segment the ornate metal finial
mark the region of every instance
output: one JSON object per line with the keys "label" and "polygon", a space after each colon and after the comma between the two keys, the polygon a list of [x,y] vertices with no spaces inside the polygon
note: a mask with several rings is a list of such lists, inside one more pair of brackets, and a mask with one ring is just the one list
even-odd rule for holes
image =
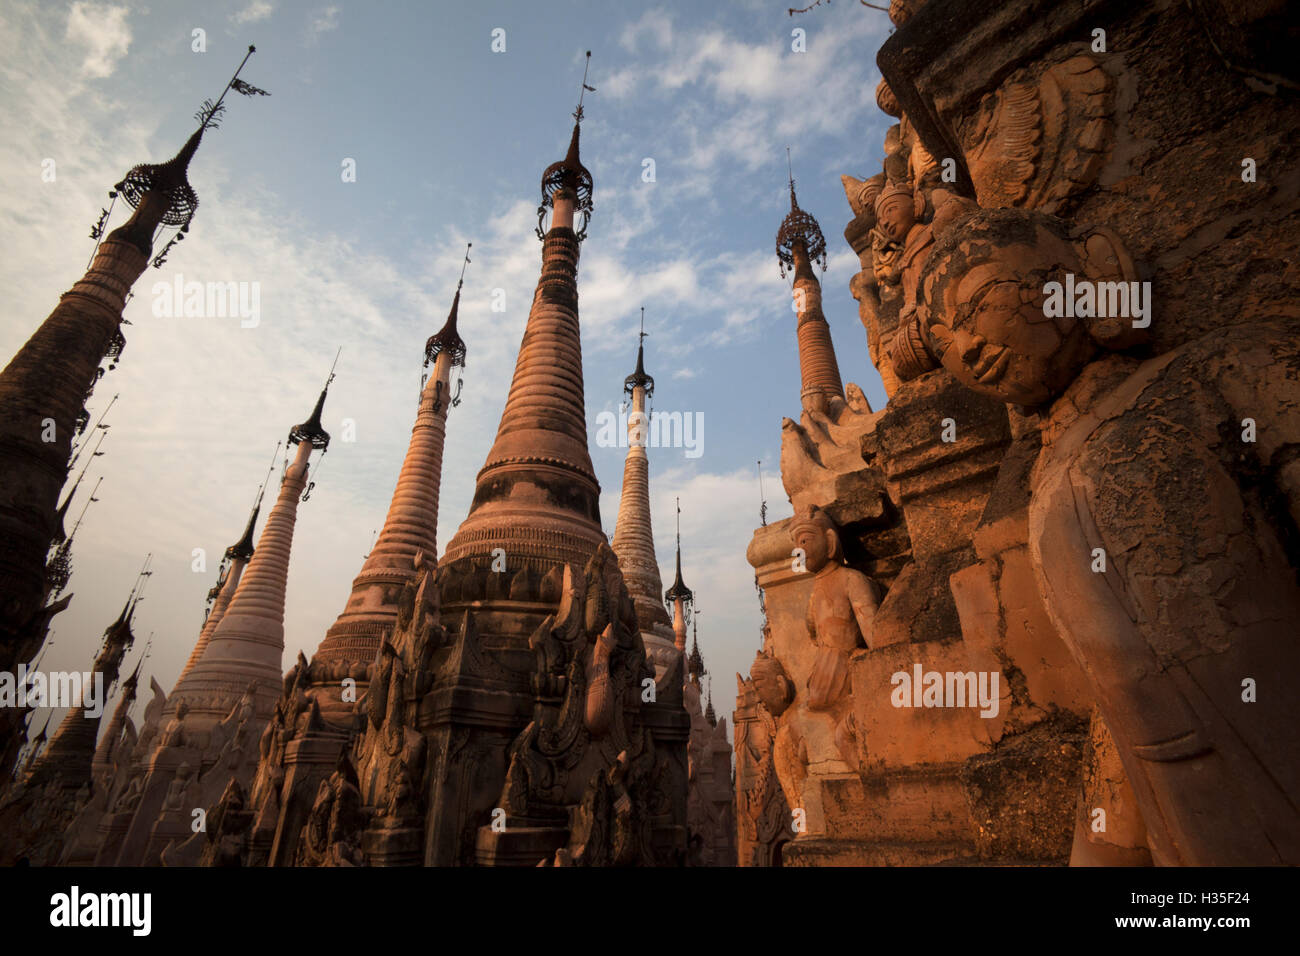
{"label": "ornate metal finial", "polygon": [[444,351],[451,356],[451,367],[463,367],[465,363],[466,345],[458,333],[457,328],[459,299],[466,267],[471,261],[469,253],[473,245],[469,242],[462,264],[462,269],[448,317],[442,328],[427,340],[425,348],[425,357],[424,364],[426,368]]}
{"label": "ornate metal finial", "polygon": [[[815,218],[798,206],[795,191],[795,182],[790,164],[789,184],[791,199],[791,210],[782,223],[776,238],[776,253],[781,266],[781,275],[785,277],[787,267],[795,268],[795,249],[799,246],[810,261],[818,261],[824,273],[826,266],[826,243],[825,238]],[[787,149],[789,163],[789,148]]]}
{"label": "ornate metal finial", "polygon": [[123,697],[133,700],[135,696],[139,678],[144,662],[149,658],[152,642],[156,632],[150,632],[142,652],[133,670],[124,683],[123,688]]}
{"label": "ornate metal finial", "polygon": [[542,226],[547,208],[553,208],[554,196],[562,190],[570,190],[574,198],[574,212],[582,214],[581,228],[575,232],[579,242],[585,238],[587,225],[593,208],[592,196],[594,187],[590,172],[582,165],[579,154],[580,124],[583,117],[583,97],[587,91],[595,92],[595,88],[586,83],[591,51],[586,51],[587,60],[578,105],[573,114],[575,121],[570,144],[564,160],[552,164],[544,171],[541,184],[542,200],[538,208],[538,224],[536,232],[539,239],[546,238]]}
{"label": "ornate metal finial", "polygon": [[692,630],[693,634],[692,649],[687,662],[689,675],[698,683],[701,677],[707,673],[703,660],[698,647],[698,618],[701,612],[696,609],[692,623]]}
{"label": "ornate metal finial", "polygon": [[[115,403],[120,393],[114,395],[95,423],[94,430],[98,430],[101,434],[101,440],[111,426],[103,424],[104,419]],[[85,440],[78,442],[68,463],[65,473],[70,473],[85,447]],[[85,425],[89,425],[89,415],[83,411],[85,418],[85,424],[78,429],[78,434],[85,431]],[[98,443],[92,457],[99,456]]]}
{"label": "ornate metal finial", "polygon": [[675,601],[681,600],[683,606],[684,622],[689,625],[693,608],[694,594],[684,583],[682,575],[681,560],[680,516],[680,498],[676,498],[676,573],[673,585],[665,593],[664,600],[667,608],[671,612]]}
{"label": "ornate metal finial", "polygon": [[795,183],[792,170],[792,166],[791,151],[789,146],[786,147],[787,156],[789,188],[791,199],[791,205],[792,211],[797,208],[797,203],[795,191]]}
{"label": "ornate metal finial", "polygon": [[[266,488],[273,470],[282,443],[278,441],[266,476],[260,485],[244,531],[239,540],[225,550],[225,560],[241,559],[247,561],[251,559],[255,551],[253,537],[255,524],[260,512]],[[224,573],[222,579],[214,590],[219,591],[220,586],[224,581]]]}
{"label": "ornate metal finial", "polygon": [[137,606],[144,598],[144,590],[153,573],[151,569],[152,561],[151,551],[146,557],[134,583],[125,606],[118,619],[105,631],[106,643],[113,643],[121,634],[120,644],[123,651],[134,643],[134,636],[130,629],[132,617]]}
{"label": "ornate metal finial", "polygon": [[[100,500],[96,496],[104,476],[99,476],[72,529],[63,540],[59,542],[47,561],[45,570],[46,584],[49,599],[57,598],[66,587],[72,574],[71,551],[76,533],[80,526],[90,505]],[[71,500],[71,493],[64,505],[65,509]],[[61,528],[63,515],[61,510],[60,523]]]}
{"label": "ornate metal finial", "polygon": [[644,388],[647,399],[653,395],[654,387],[654,378],[646,373],[644,368],[643,341],[648,334],[644,330],[644,307],[642,307],[640,325],[637,363],[635,371],[625,379],[624,391],[629,397],[634,394],[635,388],[640,387]]}
{"label": "ornate metal finial", "polygon": [[590,63],[591,51],[587,50],[585,55],[584,74],[582,82],[578,104],[573,114],[576,123],[580,123],[583,117],[583,99],[587,91],[595,92],[595,88],[588,85],[587,80]]}
{"label": "ornate metal finial", "polygon": [[[199,126],[175,157],[163,164],[142,164],[135,167],[110,191],[110,198],[116,199],[118,194],[134,209],[138,209],[146,193],[152,190],[163,191],[166,204],[160,220],[160,225],[178,227],[181,233],[186,233],[199,204],[197,195],[187,179],[187,169],[205,130],[219,126],[225,97],[230,90],[248,96],[271,94],[239,79],[239,74],[256,48],[250,45],[242,61],[216,101],[206,100],[195,116]],[[165,259],[166,253],[177,239],[173,238],[157,259]],[[104,215],[95,231],[102,233]]]}
{"label": "ornate metal finial", "polygon": [[321,423],[323,408],[329,386],[335,378],[335,370],[341,350],[340,346],[326,382],[318,399],[311,416],[306,422],[294,426],[289,432],[288,441],[289,445],[296,445],[306,440],[315,448],[323,450],[328,448],[330,441],[329,433],[324,430]]}
{"label": "ornate metal finial", "polygon": [[763,479],[761,467],[761,460],[757,460],[760,489],[760,514],[761,526],[767,527],[767,504],[763,487]]}

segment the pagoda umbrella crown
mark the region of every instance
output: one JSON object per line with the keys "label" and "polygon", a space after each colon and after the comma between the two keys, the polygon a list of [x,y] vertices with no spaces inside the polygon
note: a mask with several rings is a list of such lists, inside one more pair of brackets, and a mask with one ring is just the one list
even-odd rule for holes
{"label": "pagoda umbrella crown", "polygon": [[644,366],[644,356],[643,351],[644,339],[647,334],[644,330],[644,308],[641,308],[641,329],[639,333],[638,353],[636,367],[633,373],[625,378],[624,393],[631,397],[637,387],[643,388],[647,398],[653,395],[654,387],[654,378],[646,373]]}
{"label": "pagoda umbrella crown", "polygon": [[782,277],[788,268],[794,269],[796,263],[795,249],[800,246],[809,261],[817,261],[824,272],[826,268],[826,240],[816,219],[798,206],[794,181],[791,168],[789,183],[791,209],[781,224],[776,237],[776,253],[781,266]]}
{"label": "pagoda umbrella crown", "polygon": [[[547,208],[553,208],[555,197],[563,192],[571,195],[574,202],[574,213],[582,213],[582,228],[575,233],[580,241],[585,237],[587,223],[593,209],[593,196],[594,186],[591,174],[580,160],[580,125],[584,114],[582,102],[585,92],[595,90],[586,84],[588,69],[584,67],[584,76],[578,105],[573,114],[575,121],[569,146],[565,158],[548,166],[544,172],[541,181],[541,202],[538,208],[538,238],[545,238],[542,224]],[[588,68],[591,55],[588,50],[586,54]]]}

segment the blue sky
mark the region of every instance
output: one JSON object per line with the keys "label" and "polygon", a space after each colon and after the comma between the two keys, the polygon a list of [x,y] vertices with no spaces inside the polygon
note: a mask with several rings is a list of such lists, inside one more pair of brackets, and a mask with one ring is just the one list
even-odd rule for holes
{"label": "blue sky", "polygon": [[[194,642],[221,551],[237,538],[276,441],[309,412],[338,346],[344,349],[325,414],[335,438],[310,501],[301,505],[288,586],[285,659],[312,652],[339,611],[387,505],[414,418],[424,340],[445,320],[466,240],[475,243],[460,310],[468,353],[463,402],[450,415],[438,532],[443,547],[464,517],[501,412],[541,261],[535,218],[541,171],[565,152],[586,49],[593,50],[581,154],[595,181],[595,209],[578,269],[588,424],[606,531],[613,532],[625,450],[595,447],[597,415],[618,409],[623,378],[634,368],[639,308],[647,310],[646,368],[656,379],[655,408],[704,416],[702,455],[669,448],[650,450],[653,518],[665,585],[673,573],[673,497],[682,497],[684,570],[701,608],[700,637],[719,714],[731,715],[737,671],[746,672],[758,643],[759,612],[745,550],[758,518],[757,460],[762,458],[771,519],[790,513],[778,474],[781,418],[799,416],[798,362],[791,300],[774,255],[774,235],[788,207],[785,146],[791,146],[800,204],[820,220],[831,251],[823,298],[844,380],[859,383],[876,409],[885,401],[847,285],[859,266],[841,234],[850,214],[838,177],[878,172],[888,118],[875,107],[875,52],[890,29],[886,15],[846,1],[790,18],[787,0],[722,3],[291,3],[278,0],[159,4],[7,2],[0,10],[0,233],[6,238],[0,277],[12,300],[0,325],[0,356],[7,360],[84,270],[93,242],[86,236],[110,188],[133,164],[168,159],[194,128],[193,111],[219,93],[250,42],[258,46],[241,77],[272,92],[269,98],[231,97],[221,128],[207,134],[189,174],[202,202],[186,241],[136,283],[122,364],[101,382],[89,408],[95,416],[116,392],[109,436],[89,478],[106,478],[76,541],[72,607],[58,618],[44,668],[85,668],[148,551],[156,569],[137,617],[139,638],[156,631],[147,670],[169,691]],[[248,329],[235,318],[159,318],[150,311],[154,282],[258,282],[262,320]],[[207,572],[191,571],[193,548],[207,550]],[[806,52],[792,52],[792,29],[806,30]],[[356,160],[356,182],[342,182],[341,163]],[[492,53],[492,31],[505,30],[505,53]],[[356,441],[341,442],[343,418],[355,422]],[[192,51],[194,29],[206,31],[206,53]],[[58,177],[42,182],[42,161],[53,158]],[[644,159],[654,159],[655,183],[643,182]],[[507,308],[491,312],[494,289]]]}

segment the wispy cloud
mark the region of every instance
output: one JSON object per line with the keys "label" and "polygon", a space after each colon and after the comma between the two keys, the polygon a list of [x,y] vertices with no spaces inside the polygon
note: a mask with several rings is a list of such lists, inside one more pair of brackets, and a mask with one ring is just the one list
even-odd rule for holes
{"label": "wispy cloud", "polygon": [[336,30],[339,26],[340,12],[339,6],[330,6],[316,11],[309,15],[307,30],[307,44],[312,45],[317,43],[323,34]]}
{"label": "wispy cloud", "polygon": [[269,18],[274,10],[273,5],[265,0],[252,0],[248,5],[231,16],[231,21],[237,25],[260,22]]}
{"label": "wispy cloud", "polygon": [[77,1],[70,9],[65,37],[68,41],[84,49],[85,55],[80,68],[85,77],[106,78],[113,73],[119,60],[126,55],[132,39],[131,29],[127,22],[128,11],[126,7]]}

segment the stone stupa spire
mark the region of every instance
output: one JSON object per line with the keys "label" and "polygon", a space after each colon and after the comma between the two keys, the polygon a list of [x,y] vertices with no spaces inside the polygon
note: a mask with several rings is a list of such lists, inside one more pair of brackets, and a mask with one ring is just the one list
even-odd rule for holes
{"label": "stone stupa spire", "polygon": [[[49,616],[41,611],[48,588],[45,580],[46,556],[58,526],[58,495],[67,478],[72,440],[84,418],[83,407],[101,372],[101,363],[108,360],[112,369],[126,342],[120,330],[124,307],[132,287],[149,263],[155,234],[163,226],[187,230],[199,202],[186,173],[206,128],[214,126],[223,108],[220,100],[199,110],[200,126],[170,162],[135,166],[108,194],[115,201],[120,198],[134,209],[130,219],[98,243],[88,269],[0,373],[0,539],[7,543],[0,551],[0,670],[13,670],[15,664],[29,659],[43,640]],[[225,90],[264,93],[238,80],[237,70]],[[111,206],[92,230],[91,239],[102,236]]]}
{"label": "stone stupa spire", "polygon": [[642,309],[642,324],[635,371],[625,379],[624,391],[631,401],[628,423],[629,448],[626,457],[617,523],[612,548],[617,556],[643,632],[659,625],[669,626],[669,620],[660,598],[662,583],[655,553],[650,510],[648,457],[646,448],[649,429],[647,401],[654,393],[654,379],[644,371],[644,309]]}
{"label": "stone stupa spire", "polygon": [[[506,553],[508,591],[536,595],[536,578],[562,563],[581,569],[604,540],[599,513],[599,485],[588,453],[576,277],[579,250],[592,206],[592,178],[579,157],[580,101],[566,158],[549,166],[542,176],[538,234],[543,237],[542,268],[496,439],[478,476],[471,510],[447,546],[442,565],[452,565],[460,581],[451,600],[481,600],[503,575],[488,570],[496,551]],[[551,212],[550,229],[541,229],[548,208]],[[574,230],[575,214],[582,215],[582,230]]]}
{"label": "stone stupa spire", "polygon": [[464,367],[467,348],[457,329],[460,298],[471,247],[469,243],[446,322],[425,344],[425,367],[434,366],[421,388],[417,413],[384,523],[357,574],[344,608],[328,630],[309,663],[287,685],[277,714],[292,714],[298,700],[310,699],[311,719],[302,727],[293,727],[293,747],[276,749],[259,763],[251,796],[261,810],[270,814],[271,832],[258,833],[269,866],[294,866],[305,822],[322,783],[344,763],[358,759],[353,736],[358,702],[367,691],[382,653],[399,641],[404,596],[436,570],[438,518],[443,455],[449,409],[460,400],[450,387],[453,370]]}
{"label": "stone stupa spire", "polygon": [[676,572],[673,584],[665,593],[664,602],[666,606],[671,606],[673,610],[673,627],[676,648],[685,656],[686,650],[686,633],[694,602],[694,593],[683,582],[681,559],[680,515],[680,499],[677,499],[676,510]]}
{"label": "stone stupa spire", "polygon": [[[466,346],[457,330],[459,302],[472,242],[467,249],[449,313],[443,327],[425,342],[425,365],[434,367],[423,386],[408,448],[400,470],[385,521],[354,583],[344,610],[328,630],[313,659],[316,671],[345,673],[358,681],[357,695],[366,687],[365,669],[375,658],[383,633],[393,628],[398,618],[398,601],[404,584],[411,579],[417,554],[427,569],[436,566],[440,487],[447,418],[451,406],[460,400],[451,392],[452,371],[465,366]],[[315,695],[327,720],[350,709],[337,691],[339,679],[329,678],[335,692]]]}
{"label": "stone stupa spire", "polygon": [[92,775],[97,779],[111,770],[114,750],[120,740],[127,718],[128,713],[136,698],[139,678],[142,666],[147,654],[147,648],[140,656],[135,667],[124,683],[122,693],[116,705],[112,716],[95,749],[92,761]]}
{"label": "stone stupa spire", "polygon": [[[260,510],[266,485],[265,480],[258,492],[243,534],[237,542],[226,549],[224,559],[227,564],[218,581],[209,592],[209,598],[213,602],[192,652],[177,681],[178,687],[202,657],[215,630],[224,616],[236,592],[244,570],[255,553],[253,538],[254,529]],[[277,443],[276,456],[280,450]]]}
{"label": "stone stupa spire", "polygon": [[91,782],[93,764],[104,704],[111,689],[118,677],[122,658],[134,642],[132,623],[134,611],[143,594],[144,586],[151,573],[151,555],[146,561],[118,618],[105,630],[103,642],[93,664],[91,678],[101,696],[97,702],[101,713],[92,717],[84,705],[71,707],[50,739],[49,744],[33,763],[25,781],[30,792],[54,781],[63,792],[74,791]]}
{"label": "stone stupa spire", "polygon": [[187,700],[186,733],[204,735],[227,714],[231,706],[250,685],[256,685],[254,704],[257,715],[268,717],[280,692],[284,638],[284,612],[287,577],[298,505],[306,487],[310,455],[314,449],[327,450],[331,438],[321,425],[324,402],[334,375],[333,368],[308,420],[290,429],[287,443],[297,449],[285,472],[275,502],[233,597],[210,635],[202,654],[175,688],[167,703],[167,712],[174,712],[181,698]]}
{"label": "stone stupa spire", "polygon": [[784,278],[788,266],[794,270],[792,294],[797,314],[797,336],[800,360],[802,402],[805,408],[825,412],[833,402],[844,400],[845,394],[827,322],[822,311],[820,284],[812,268],[813,261],[819,262],[824,272],[826,265],[826,242],[817,220],[798,206],[792,169],[789,182],[791,209],[777,233],[777,254]]}
{"label": "stone stupa spire", "polygon": [[641,314],[636,370],[625,379],[624,392],[632,400],[628,420],[628,451],[626,456],[616,529],[612,545],[634,606],[648,657],[656,667],[656,676],[660,677],[672,663],[676,653],[670,620],[661,601],[662,581],[655,553],[650,510],[648,457],[646,448],[649,429],[647,402],[654,392],[654,378],[645,372],[644,359],[644,307]]}

